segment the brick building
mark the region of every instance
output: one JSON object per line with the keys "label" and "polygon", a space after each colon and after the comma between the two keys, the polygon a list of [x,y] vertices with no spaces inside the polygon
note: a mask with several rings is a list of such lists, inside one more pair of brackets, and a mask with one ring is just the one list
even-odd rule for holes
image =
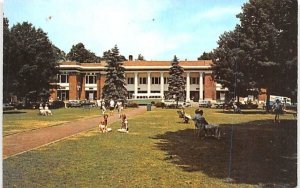
{"label": "brick building", "polygon": [[[54,100],[85,100],[83,99],[93,100],[100,99],[102,95],[102,89],[104,85],[106,75],[105,68],[106,62],[104,61],[98,63],[89,63],[63,62],[59,63],[59,69],[58,82],[52,84],[51,93],[51,98]],[[156,98],[161,99],[164,97],[164,93],[168,90],[168,83],[169,69],[171,66],[171,61],[124,61],[123,65],[126,69],[125,74],[129,99],[133,99]],[[203,99],[212,100],[223,99],[227,90],[222,88],[220,85],[215,83],[212,78],[211,60],[200,60],[198,61],[180,61],[179,65],[184,68],[184,76],[186,80],[186,100],[188,101],[192,100],[197,101]]]}

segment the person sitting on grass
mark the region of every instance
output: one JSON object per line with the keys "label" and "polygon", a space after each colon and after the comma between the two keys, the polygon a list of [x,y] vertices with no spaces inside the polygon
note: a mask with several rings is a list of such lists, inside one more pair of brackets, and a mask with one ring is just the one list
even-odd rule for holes
{"label": "person sitting on grass", "polygon": [[191,120],[191,116],[185,112],[185,110],[183,106],[181,109],[181,113],[183,117],[182,117],[183,119],[183,123],[187,123],[188,125],[190,118]]}
{"label": "person sitting on grass", "polygon": [[102,118],[102,120],[99,125],[99,131],[103,133],[109,132],[113,130],[111,128],[107,128],[108,120],[108,115],[106,114],[104,114]]}
{"label": "person sitting on grass", "polygon": [[121,117],[121,126],[119,130],[118,128],[118,132],[128,133],[129,129],[128,126],[128,122],[127,118],[125,114],[123,114],[119,117]]}

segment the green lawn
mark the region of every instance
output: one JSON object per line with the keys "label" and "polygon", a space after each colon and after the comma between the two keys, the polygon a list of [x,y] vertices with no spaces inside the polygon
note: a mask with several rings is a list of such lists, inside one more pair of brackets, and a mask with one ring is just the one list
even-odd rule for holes
{"label": "green lawn", "polygon": [[[3,187],[230,187],[271,186],[275,185],[286,186],[296,186],[297,176],[296,154],[297,150],[297,121],[290,115],[283,115],[281,125],[274,125],[272,121],[274,115],[264,114],[260,111],[246,111],[242,114],[223,113],[222,110],[203,109],[208,122],[220,124],[224,133],[223,137],[220,141],[210,138],[203,140],[196,139],[194,134],[193,123],[187,124],[182,124],[175,110],[168,110],[156,109],[150,112],[129,119],[129,134],[116,132],[120,122],[112,123],[113,132],[102,134],[96,130],[88,131],[42,148],[3,160]],[[232,156],[230,178],[234,179],[233,184],[224,181],[228,176],[230,137],[233,129]],[[186,108],[187,112],[192,114],[193,108]]]}
{"label": "green lawn", "polygon": [[[34,129],[55,125],[74,120],[79,119],[98,116],[101,114],[101,110],[95,107],[95,108],[86,109],[82,108],[68,108],[52,109],[53,116],[44,116],[38,115],[38,110],[24,110],[6,111],[3,115],[3,136],[4,136]],[[131,109],[125,109],[125,111]]]}

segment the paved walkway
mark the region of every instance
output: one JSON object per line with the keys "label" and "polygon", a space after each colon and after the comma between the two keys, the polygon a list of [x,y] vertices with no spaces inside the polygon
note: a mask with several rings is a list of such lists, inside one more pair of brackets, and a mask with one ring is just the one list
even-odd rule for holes
{"label": "paved walkway", "polygon": [[[74,121],[55,126],[42,128],[38,129],[17,134],[10,135],[3,138],[3,157],[4,159],[14,155],[20,154],[33,149],[55,142],[68,137],[79,133],[85,131],[96,128],[98,125],[100,120],[98,116],[93,118],[78,120]],[[140,114],[146,111],[146,107],[138,107],[140,108],[130,110],[126,114],[129,118],[135,115]],[[113,116],[109,116],[108,122],[111,123],[118,121],[119,119],[117,113]]]}

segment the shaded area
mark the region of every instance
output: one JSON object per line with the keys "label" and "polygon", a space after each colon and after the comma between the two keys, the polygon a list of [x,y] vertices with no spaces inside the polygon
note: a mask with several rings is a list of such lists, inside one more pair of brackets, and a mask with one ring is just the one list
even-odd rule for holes
{"label": "shaded area", "polygon": [[272,185],[296,186],[297,180],[297,120],[288,120],[282,121],[280,125],[275,125],[269,120],[262,121],[254,121],[242,124],[234,125],[220,125],[224,134],[222,139],[218,140],[211,138],[207,138],[203,140],[196,138],[193,129],[180,130],[175,132],[167,132],[161,135],[157,135],[154,139],[160,139],[156,146],[160,149],[167,152],[165,160],[173,163],[179,166],[185,171],[198,171],[206,174],[212,177],[217,178],[224,179],[229,177],[229,154],[232,129],[233,130],[232,143],[232,163],[230,173],[230,177],[237,183]]}
{"label": "shaded area", "polygon": [[28,112],[22,111],[12,110],[14,111],[3,111],[3,114],[17,114],[26,113]]}
{"label": "shaded area", "polygon": [[241,109],[241,113],[236,113],[232,110],[224,110],[216,111],[216,113],[231,114],[241,114],[239,115],[248,114],[267,114],[266,111],[262,110],[245,110]]}

